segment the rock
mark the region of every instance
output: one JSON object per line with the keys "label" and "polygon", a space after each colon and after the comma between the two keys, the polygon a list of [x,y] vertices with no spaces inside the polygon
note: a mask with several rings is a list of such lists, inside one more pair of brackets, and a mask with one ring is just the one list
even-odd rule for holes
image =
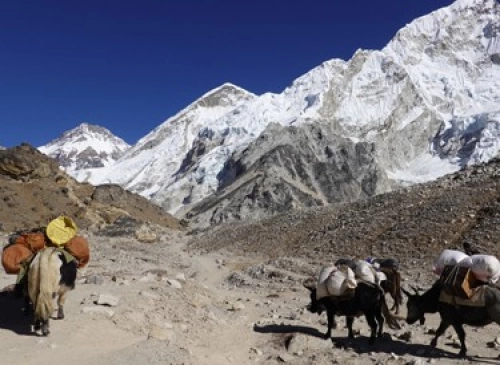
{"label": "rock", "polygon": [[144,276],[137,280],[140,282],[149,282],[156,281],[158,280],[158,276],[156,274],[149,272]]}
{"label": "rock", "polygon": [[172,287],[176,289],[182,289],[182,284],[178,281],[174,279],[167,279],[167,284]]}
{"label": "rock", "polygon": [[185,282],[186,280],[184,273],[180,273],[176,275],[175,279],[182,282]]}
{"label": "rock", "polygon": [[261,350],[257,348],[252,347],[251,349],[250,347],[250,351],[254,353],[258,356],[262,356],[263,354],[262,350]]}
{"label": "rock", "polygon": [[290,339],[288,343],[287,349],[289,353],[296,355],[302,355],[307,348],[309,347],[308,345],[309,339],[308,341],[308,336],[306,336],[302,334],[294,334]]}
{"label": "rock", "polygon": [[426,364],[426,361],[425,361],[421,359],[413,359],[411,360],[404,365],[422,365]]}
{"label": "rock", "polygon": [[155,300],[159,300],[161,297],[161,296],[155,293],[143,291],[139,292],[139,295],[149,299]]}
{"label": "rock", "polygon": [[81,311],[85,314],[98,315],[104,316],[110,318],[114,316],[114,312],[112,309],[104,307],[100,307],[94,306],[96,307],[83,307]]}
{"label": "rock", "polygon": [[113,307],[117,306],[119,302],[119,298],[109,294],[100,294],[96,302],[97,305],[100,305]]}
{"label": "rock", "polygon": [[136,239],[140,242],[147,243],[152,243],[157,241],[158,239],[157,235],[147,226],[146,225],[142,225],[135,233],[135,235]]}
{"label": "rock", "polygon": [[408,342],[409,341],[410,341],[412,337],[412,333],[411,331],[407,331],[401,334],[397,335],[397,338]]}
{"label": "rock", "polygon": [[277,359],[282,362],[289,362],[293,361],[294,357],[286,353],[283,353],[278,355]]}
{"label": "rock", "polygon": [[104,284],[104,277],[101,275],[94,274],[87,277],[84,282],[86,283],[84,284],[102,285]]}
{"label": "rock", "polygon": [[239,311],[245,309],[244,303],[239,302],[239,301],[232,304],[231,305],[229,309],[229,310],[234,311]]}
{"label": "rock", "polygon": [[159,327],[155,326],[149,331],[148,335],[148,339],[156,339],[162,341],[164,341],[170,343],[174,342],[176,337],[175,333],[172,329]]}

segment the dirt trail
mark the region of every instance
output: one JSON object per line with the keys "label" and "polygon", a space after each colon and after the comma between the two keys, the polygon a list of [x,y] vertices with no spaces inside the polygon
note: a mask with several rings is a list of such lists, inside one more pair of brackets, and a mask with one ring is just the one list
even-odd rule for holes
{"label": "dirt trail", "polygon": [[[51,320],[51,333],[49,337],[37,337],[30,332],[29,319],[21,314],[22,301],[9,295],[0,296],[0,363],[12,365],[50,364],[55,365],[89,365],[182,364],[210,365],[243,364],[320,364],[397,364],[418,363],[460,364],[479,363],[500,364],[497,348],[486,345],[498,337],[498,325],[491,325],[481,329],[466,328],[470,354],[481,358],[458,360],[452,356],[458,352],[455,333],[450,329],[439,343],[437,352],[429,353],[428,343],[439,318],[435,315],[429,316],[425,326],[404,325],[401,331],[386,330],[390,337],[373,348],[367,345],[368,326],[361,317],[356,320],[355,327],[361,334],[353,341],[345,342],[346,329],[341,328],[334,331],[334,339],[345,346],[338,348],[320,337],[325,328],[325,318],[313,315],[304,310],[308,300],[306,290],[295,284],[289,273],[298,272],[298,267],[279,268],[268,263],[253,263],[249,258],[227,257],[219,253],[201,255],[185,252],[186,238],[179,236],[166,237],[156,244],[145,244],[130,240],[93,236],[88,239],[93,245],[93,257],[89,267],[81,271],[76,289],[68,295],[65,320]],[[110,296],[118,301],[116,305],[106,306],[94,304],[100,295]],[[2,272],[0,276],[0,288],[12,284],[15,278]],[[418,274],[406,273],[411,280]]]}

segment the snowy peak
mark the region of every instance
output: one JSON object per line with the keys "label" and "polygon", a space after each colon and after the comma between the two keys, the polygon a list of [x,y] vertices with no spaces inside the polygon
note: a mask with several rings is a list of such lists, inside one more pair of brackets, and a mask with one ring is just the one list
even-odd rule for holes
{"label": "snowy peak", "polygon": [[83,123],[73,129],[65,132],[62,136],[39,148],[41,152],[57,160],[64,169],[68,171],[75,171],[84,169],[102,167],[110,165],[130,147],[124,140],[114,135],[107,129],[99,126]]}
{"label": "snowy peak", "polygon": [[[94,184],[98,184],[111,181],[121,185],[130,191],[137,192],[146,197],[150,198],[164,186],[169,186],[176,179],[175,175],[181,166],[186,154],[193,148],[193,143],[200,135],[204,135],[210,126],[223,116],[231,113],[258,96],[230,83],[225,83],[207,92],[176,114],[169,118],[140,140],[121,157],[115,164],[105,171],[105,174],[92,174],[88,177],[88,181]],[[208,145],[204,152],[210,151]],[[128,174],[123,174],[124,170]]]}
{"label": "snowy peak", "polygon": [[149,150],[167,140],[174,134],[176,138],[180,138],[184,137],[187,143],[191,143],[193,139],[202,128],[211,124],[211,122],[224,115],[236,107],[256,97],[256,95],[244,89],[230,83],[225,83],[204,94],[173,116],[169,118],[144,137],[139,140],[130,150],[124,158],[137,154],[142,150]]}
{"label": "snowy peak", "polygon": [[231,105],[237,100],[242,98],[246,99],[246,98],[255,96],[255,95],[237,86],[230,83],[225,83],[220,86],[213,89],[206,93],[200,98],[194,103],[196,103],[206,107],[224,106]]}

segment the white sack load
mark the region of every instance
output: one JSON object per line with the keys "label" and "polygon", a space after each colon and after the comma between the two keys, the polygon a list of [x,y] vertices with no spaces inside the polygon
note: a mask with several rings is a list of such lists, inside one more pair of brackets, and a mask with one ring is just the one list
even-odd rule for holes
{"label": "white sack load", "polygon": [[354,273],[349,267],[345,266],[339,267],[332,266],[328,267],[325,267],[321,270],[316,287],[316,299],[320,299],[327,296],[340,296],[346,292],[347,290],[356,288],[357,284]]}
{"label": "white sack load", "polygon": [[437,275],[441,275],[442,272],[445,266],[454,266],[463,260],[469,258],[469,256],[463,252],[457,250],[445,249],[436,260],[433,265],[433,272]]}
{"label": "white sack load", "polygon": [[[470,264],[468,264],[471,270],[476,278],[481,281],[486,282],[496,283],[500,278],[500,261],[496,257],[491,255],[478,254],[470,256]],[[462,266],[462,263],[459,265]]]}
{"label": "white sack load", "polygon": [[383,272],[377,271],[375,274],[377,284],[380,284],[380,282],[387,280],[387,277],[385,273]]}
{"label": "white sack load", "polygon": [[363,281],[376,284],[379,284],[377,272],[373,266],[369,263],[363,260],[356,260],[355,275],[356,278]]}

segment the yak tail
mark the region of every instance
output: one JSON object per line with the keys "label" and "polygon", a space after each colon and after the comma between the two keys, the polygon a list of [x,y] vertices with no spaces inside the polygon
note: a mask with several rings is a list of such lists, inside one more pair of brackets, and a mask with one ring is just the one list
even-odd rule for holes
{"label": "yak tail", "polygon": [[28,290],[30,298],[33,304],[35,317],[39,320],[48,320],[54,310],[54,297],[58,290],[60,279],[60,268],[62,263],[56,250],[52,247],[48,247],[39,252],[31,264],[28,273]]}
{"label": "yak tail", "polygon": [[389,309],[384,295],[382,295],[382,313],[384,317],[389,328],[394,329],[401,329],[401,327],[399,323],[398,324],[398,319],[402,319],[392,314]]}

